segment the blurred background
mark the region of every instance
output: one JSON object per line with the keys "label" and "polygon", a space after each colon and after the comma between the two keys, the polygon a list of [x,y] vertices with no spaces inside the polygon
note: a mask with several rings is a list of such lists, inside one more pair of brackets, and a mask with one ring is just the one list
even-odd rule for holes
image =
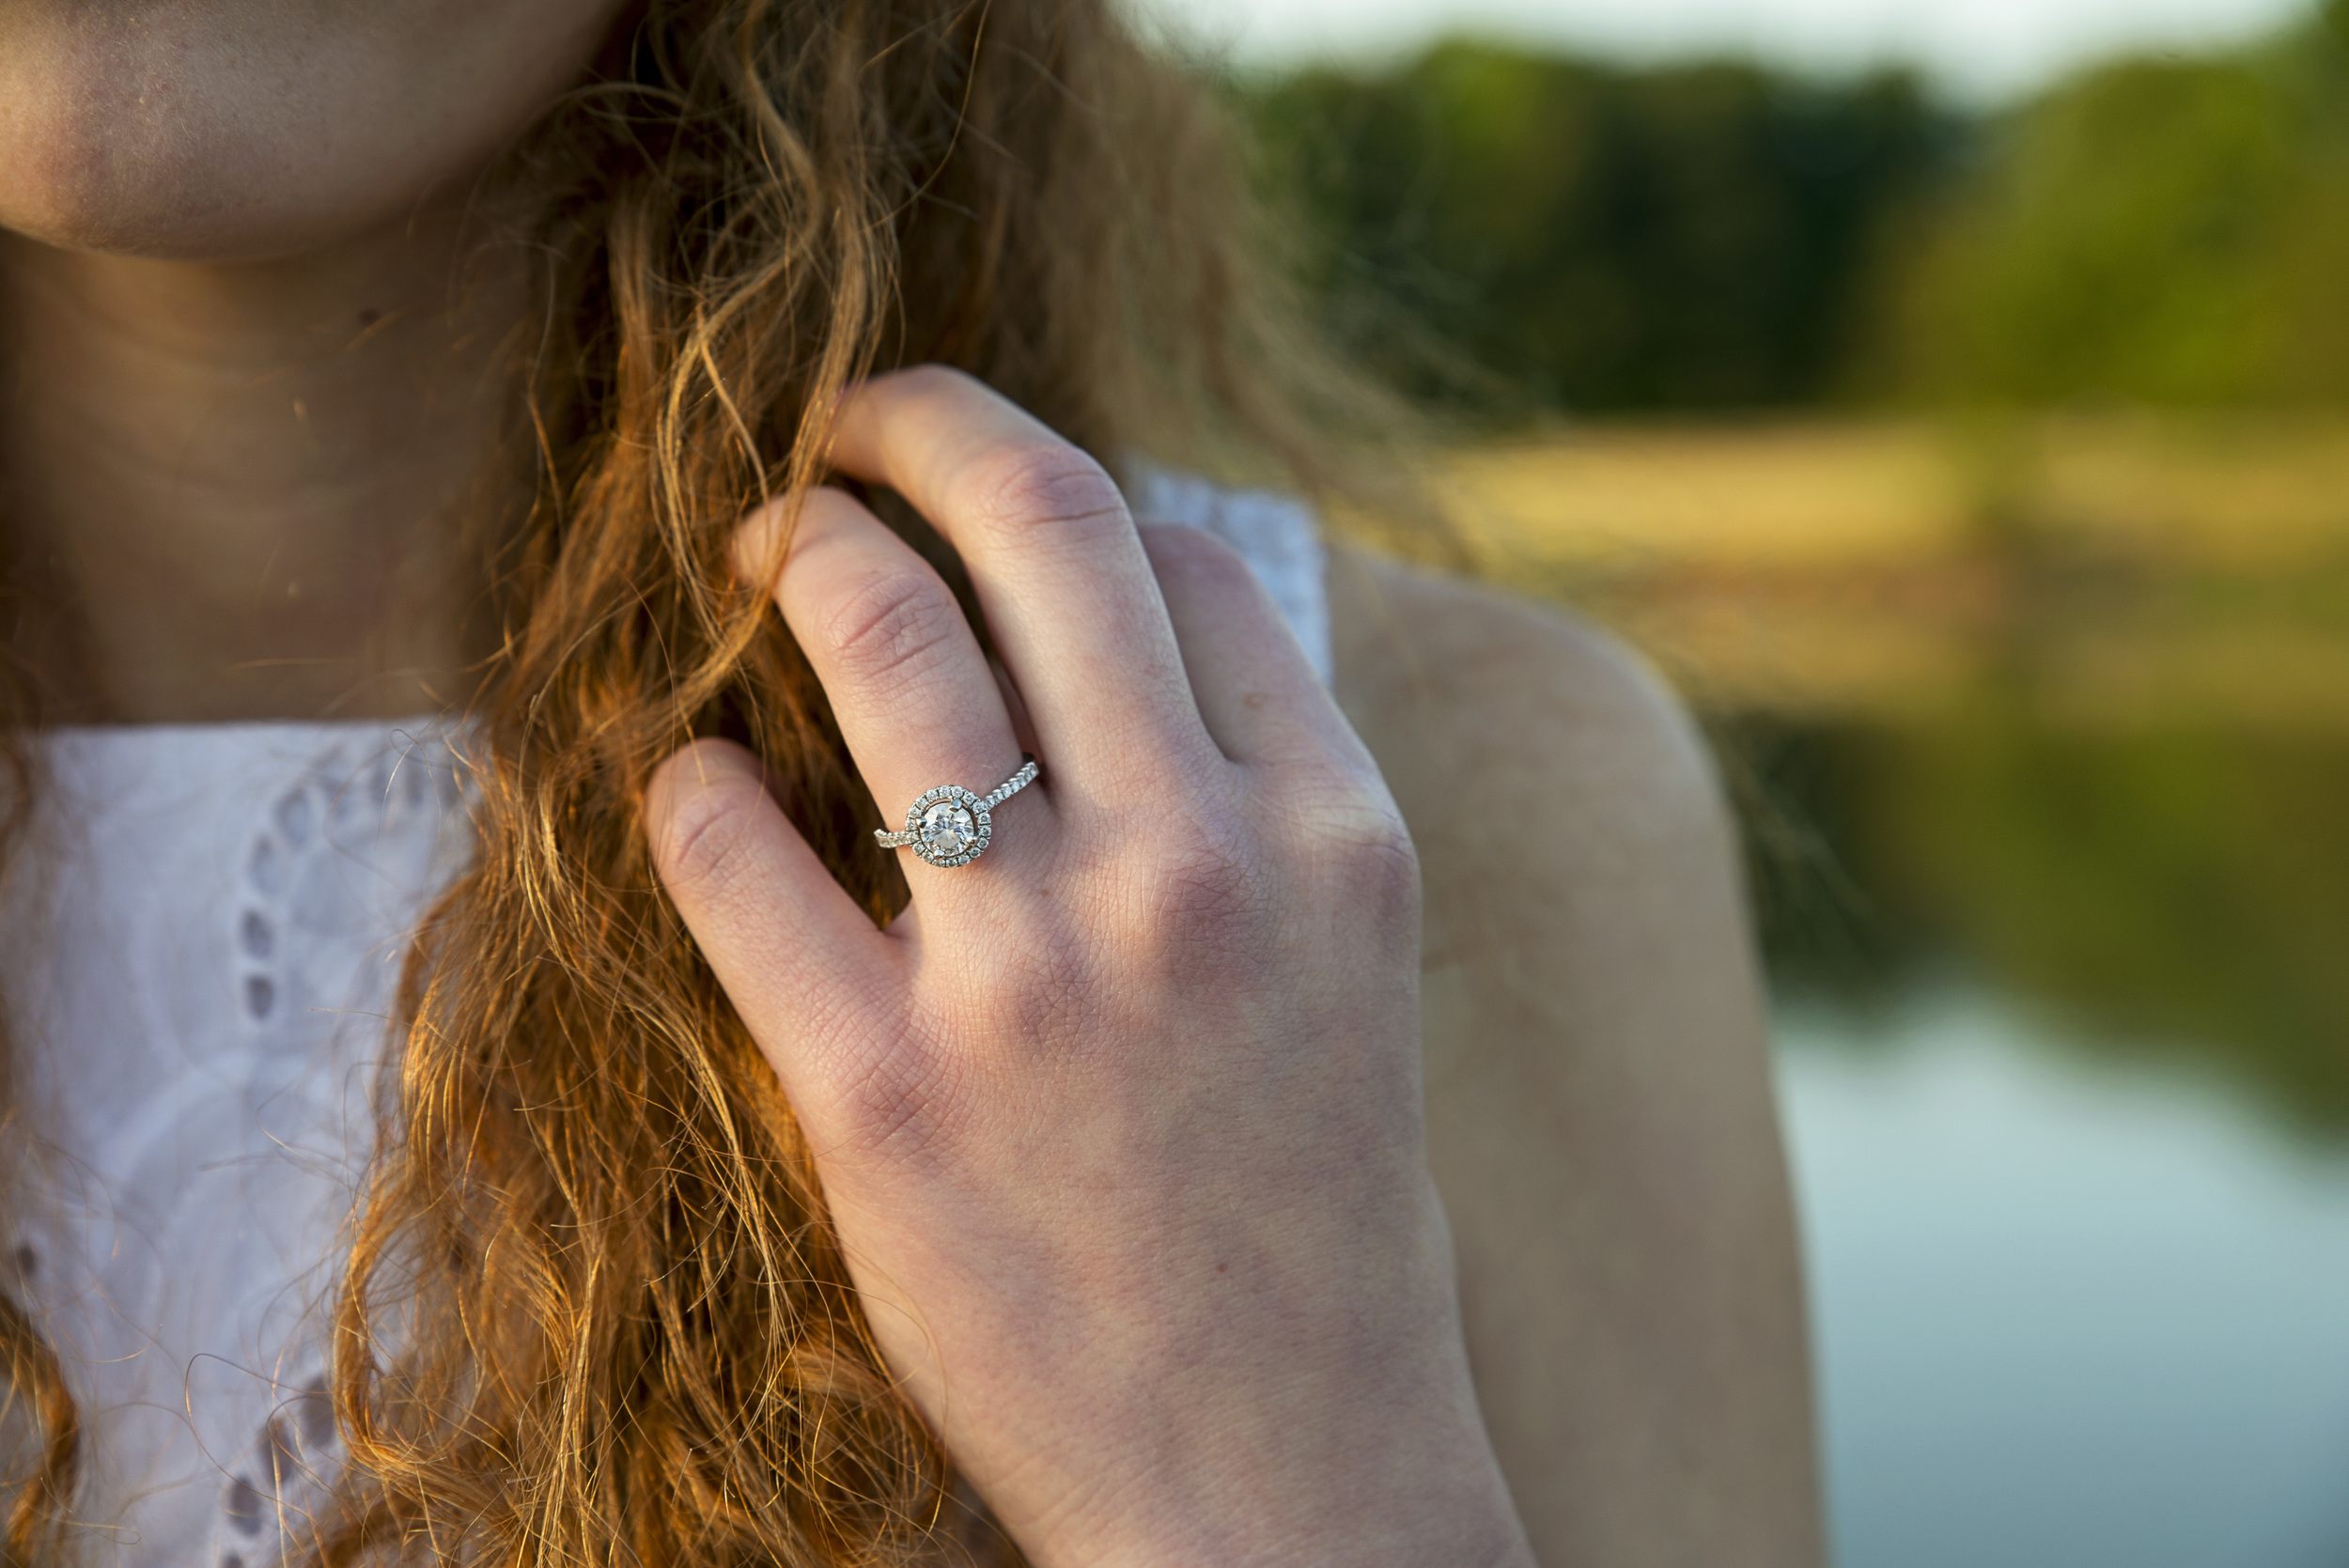
{"label": "blurred background", "polygon": [[1266,145],[1264,178],[1304,211],[1303,265],[1330,329],[1455,431],[1441,477],[1480,569],[1501,583],[1572,602],[1623,631],[1673,675],[1713,729],[1747,824],[1776,1001],[1781,1079],[1810,1251],[1834,1532],[1842,1568],[2307,1568],[2349,1562],[2349,0],[1196,0],[1156,14],[1215,70]]}

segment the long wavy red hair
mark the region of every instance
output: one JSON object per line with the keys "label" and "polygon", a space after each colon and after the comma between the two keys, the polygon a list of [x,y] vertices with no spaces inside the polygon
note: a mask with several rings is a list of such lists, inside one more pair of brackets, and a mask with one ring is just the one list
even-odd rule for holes
{"label": "long wavy red hair", "polygon": [[[932,360],[970,369],[1117,468],[1139,455],[1229,474],[1252,465],[1317,487],[1304,411],[1338,387],[1264,286],[1240,177],[1208,96],[1138,41],[1105,0],[650,0],[629,16],[602,80],[568,97],[511,152],[480,203],[490,241],[530,257],[537,309],[515,333],[517,505],[481,520],[479,563],[497,635],[465,733],[480,848],[417,932],[374,1163],[332,1323],[336,1415],[349,1450],[348,1505],[318,1532],[324,1561],[677,1565],[898,1563],[936,1552],[949,1469],[872,1346],[790,1110],[653,878],[638,815],[647,771],[690,736],[724,733],[756,749],[789,815],[876,921],[900,907],[903,882],[866,835],[878,823],[807,666],[754,590],[729,582],[723,545],[745,508],[824,474],[824,415],[847,382],[879,366]],[[70,1508],[78,1443],[71,1403],[34,1325],[0,1302],[0,1331],[30,1463],[8,1526],[14,1560],[52,1555]]]}

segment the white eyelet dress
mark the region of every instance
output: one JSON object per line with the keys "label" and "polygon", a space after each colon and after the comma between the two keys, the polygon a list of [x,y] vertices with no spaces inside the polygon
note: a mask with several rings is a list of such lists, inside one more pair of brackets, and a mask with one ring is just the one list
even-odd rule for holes
{"label": "white eyelet dress", "polygon": [[[357,1183],[369,1152],[375,1085],[389,1046],[386,1023],[410,931],[472,848],[465,797],[448,737],[427,721],[76,728],[48,737],[52,781],[8,891],[6,1001],[15,1032],[29,1170],[8,1218],[0,1270],[62,1354],[86,1421],[85,1552],[95,1568],[275,1568],[337,1473],[320,1310],[335,1284]],[[1330,660],[1321,554],[1311,514],[1294,502],[1146,471],[1133,486],[1138,516],[1209,527],[1249,559],[1326,677]]]}

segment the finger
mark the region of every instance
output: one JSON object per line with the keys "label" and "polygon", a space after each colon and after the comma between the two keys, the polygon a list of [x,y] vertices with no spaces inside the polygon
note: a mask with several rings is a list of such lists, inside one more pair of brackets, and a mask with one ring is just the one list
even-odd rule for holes
{"label": "finger", "polygon": [[[847,744],[885,820],[894,831],[916,798],[936,785],[957,784],[984,796],[1019,768],[1021,751],[1001,690],[957,602],[935,570],[866,508],[837,489],[818,487],[799,497],[795,520],[790,501],[761,509],[737,536],[736,550],[746,569],[774,581],[776,601],[828,694]],[[940,873],[910,857],[907,868],[920,897],[925,879]],[[787,527],[787,553],[778,570],[771,563]],[[1042,811],[1040,791],[1022,815]]]}
{"label": "finger", "polygon": [[797,1105],[819,1103],[823,1064],[797,1048],[804,1020],[869,1005],[894,970],[893,947],[833,879],[767,792],[756,757],[727,741],[704,740],[682,749],[656,769],[646,792],[645,821],[655,870],[719,981]]}
{"label": "finger", "polygon": [[957,371],[925,367],[874,378],[848,394],[835,427],[832,459],[843,471],[898,491],[957,548],[969,572],[997,646],[1028,707],[1045,755],[1065,779],[1089,773],[1097,781],[1163,775],[1170,763],[1204,753],[1210,744],[1189,690],[1168,616],[1123,497],[1097,462],[982,383]]}
{"label": "finger", "polygon": [[1192,691],[1208,730],[1224,754],[1239,764],[1264,765],[1357,754],[1361,744],[1315,672],[1290,627],[1242,558],[1221,540],[1198,528],[1143,524],[1141,536],[1167,605]]}

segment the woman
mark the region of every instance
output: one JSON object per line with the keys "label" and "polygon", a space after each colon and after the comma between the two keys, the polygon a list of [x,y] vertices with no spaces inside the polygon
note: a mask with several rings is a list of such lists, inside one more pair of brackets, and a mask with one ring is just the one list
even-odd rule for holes
{"label": "woman", "polygon": [[[344,8],[34,0],[0,18],[13,104],[0,122],[0,258],[19,375],[5,433],[13,593],[16,1274],[7,1318],[21,1475],[8,1528],[16,1558],[713,1563],[905,1561],[1006,1540],[1033,1560],[1812,1561],[1816,1548],[1793,1244],[1726,829],[1686,723],[1598,638],[1546,615],[1344,551],[1321,573],[1296,507],[1175,478],[1184,469],[1332,489],[1299,414],[1333,391],[1252,280],[1210,121],[1093,0],[534,0]],[[1229,532],[1135,527],[1127,500]],[[1327,610],[1335,703],[1306,647]],[[939,784],[991,795],[926,816]]]}

